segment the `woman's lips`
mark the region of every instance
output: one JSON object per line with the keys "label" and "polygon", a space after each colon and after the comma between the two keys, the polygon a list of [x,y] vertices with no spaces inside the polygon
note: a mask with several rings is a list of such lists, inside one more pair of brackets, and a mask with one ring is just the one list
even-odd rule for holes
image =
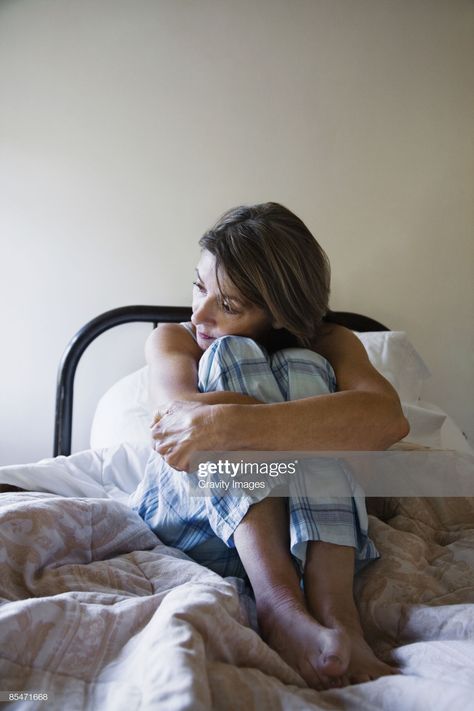
{"label": "woman's lips", "polygon": [[208,335],[198,330],[197,335],[204,340],[214,340],[214,337]]}

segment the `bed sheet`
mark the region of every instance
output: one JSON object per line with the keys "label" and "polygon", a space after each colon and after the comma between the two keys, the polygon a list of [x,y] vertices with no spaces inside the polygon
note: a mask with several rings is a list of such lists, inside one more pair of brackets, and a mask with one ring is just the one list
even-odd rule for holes
{"label": "bed sheet", "polygon": [[[400,666],[403,674],[369,683],[320,693],[306,688],[304,682],[261,639],[250,624],[255,610],[237,579],[224,579],[188,559],[183,553],[163,545],[136,514],[116,496],[118,469],[143,466],[147,451],[126,446],[18,467],[0,468],[0,482],[43,491],[8,493],[0,495],[0,524],[2,571],[0,582],[0,662],[2,690],[29,690],[48,693],[50,709],[194,709],[354,709],[382,709],[390,710],[472,708],[474,695],[474,505],[473,499],[386,499],[378,518],[370,515],[370,532],[383,557],[355,577],[356,596],[367,640],[381,657]],[[21,702],[21,711],[37,705]]]}

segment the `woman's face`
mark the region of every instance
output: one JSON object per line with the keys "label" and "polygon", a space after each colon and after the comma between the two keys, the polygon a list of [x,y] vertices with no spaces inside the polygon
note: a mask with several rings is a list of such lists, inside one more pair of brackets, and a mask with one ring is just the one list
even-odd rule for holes
{"label": "woman's face", "polygon": [[260,341],[264,340],[272,328],[271,318],[265,310],[251,303],[245,299],[227,277],[224,270],[220,270],[219,274],[220,290],[216,279],[215,268],[215,257],[209,252],[204,249],[196,269],[196,279],[194,283],[192,306],[192,322],[195,326],[198,345],[205,351],[217,338],[228,335],[244,336]]}

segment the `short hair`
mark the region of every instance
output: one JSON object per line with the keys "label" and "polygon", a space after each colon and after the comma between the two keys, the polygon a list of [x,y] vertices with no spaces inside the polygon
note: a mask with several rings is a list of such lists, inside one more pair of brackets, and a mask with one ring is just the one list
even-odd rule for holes
{"label": "short hair", "polygon": [[223,269],[230,280],[246,299],[252,303],[265,309],[278,325],[294,336],[300,345],[310,346],[328,309],[330,286],[330,264],[327,256],[302,220],[281,204],[268,202],[249,206],[239,206],[224,213],[211,229],[206,232],[199,241],[201,248],[210,252],[216,259],[216,277],[219,285],[219,270]]}

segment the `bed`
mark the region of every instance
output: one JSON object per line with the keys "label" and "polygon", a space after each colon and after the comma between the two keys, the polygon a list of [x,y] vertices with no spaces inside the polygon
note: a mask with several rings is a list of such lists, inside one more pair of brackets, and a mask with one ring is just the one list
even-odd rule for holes
{"label": "bed", "polygon": [[[1,700],[7,708],[94,709],[191,709],[388,709],[474,709],[474,498],[463,496],[437,497],[388,497],[369,500],[370,534],[383,556],[355,577],[355,592],[366,638],[381,658],[400,667],[403,674],[359,685],[319,692],[307,688],[304,682],[257,634],[253,601],[242,579],[221,577],[192,561],[184,553],[165,546],[127,505],[127,497],[136,486],[149,453],[147,438],[146,367],[124,378],[101,397],[93,422],[91,449],[70,455],[74,374],[80,356],[90,342],[110,327],[136,320],[156,322],[187,320],[190,309],[134,306],[114,310],[91,321],[73,338],[63,357],[58,379],[54,452],[57,456],[34,464],[0,467],[0,525],[2,569],[0,580]],[[453,452],[472,464],[473,455],[459,428],[440,407],[419,399],[427,367],[404,333],[390,331],[374,320],[347,313],[331,312],[328,319],[356,330],[374,364],[397,387],[412,428],[403,449]]]}

